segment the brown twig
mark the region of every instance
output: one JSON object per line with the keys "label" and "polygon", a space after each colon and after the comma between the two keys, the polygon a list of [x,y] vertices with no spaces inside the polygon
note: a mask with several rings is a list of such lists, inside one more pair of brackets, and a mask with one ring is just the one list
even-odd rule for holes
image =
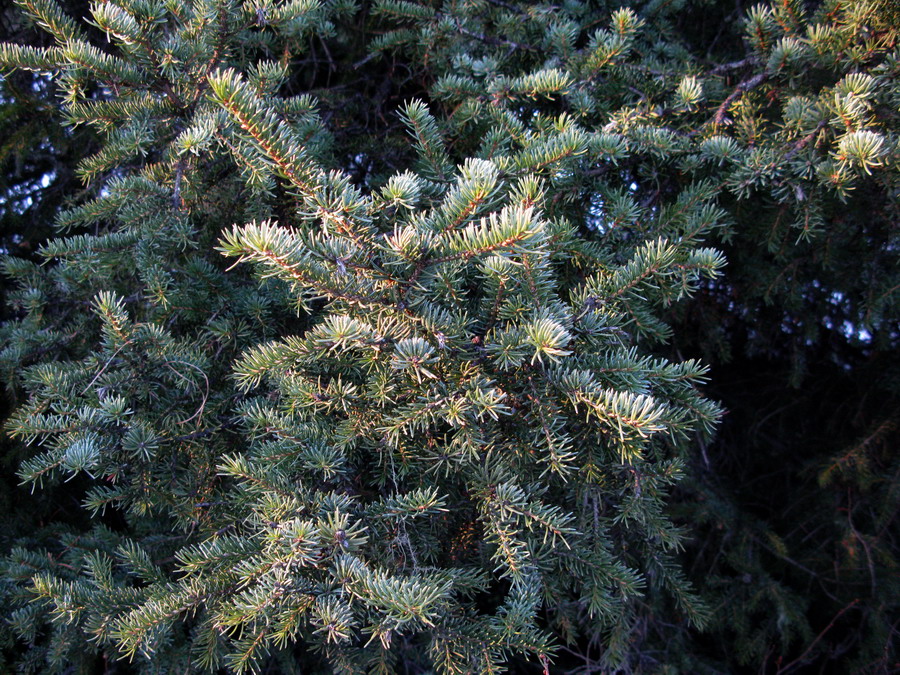
{"label": "brown twig", "polygon": [[520,15],[526,14],[524,10],[520,8],[502,1],[503,0],[488,0],[489,3],[506,9]]}
{"label": "brown twig", "polygon": [[832,627],[843,614],[856,605],[860,600],[854,599],[834,616],[830,622],[818,635],[801,655],[776,671],[776,675],[782,675],[801,662]]}
{"label": "brown twig", "polygon": [[180,211],[183,207],[183,203],[181,199],[181,186],[184,170],[184,159],[180,158],[177,163],[174,181],[173,196],[173,206],[176,211]]}
{"label": "brown twig", "polygon": [[713,120],[714,124],[719,125],[723,125],[728,107],[745,93],[762,84],[769,76],[768,72],[763,72],[741,82],[727,98],[722,103],[717,110]]}
{"label": "brown twig", "polygon": [[370,61],[382,55],[382,52],[377,51],[373,51],[366,56],[362,59],[356,62],[352,66],[354,70],[359,68]]}
{"label": "brown twig", "polygon": [[205,382],[206,391],[203,395],[200,407],[192,416],[184,420],[175,422],[180,425],[185,424],[198,417],[202,417],[210,392],[210,384],[207,376],[203,370],[194,364],[180,360],[174,359],[165,363],[166,367],[183,380],[192,385],[195,384],[191,379],[183,375],[170,365],[176,363],[187,366],[199,371]]}
{"label": "brown twig", "polygon": [[741,60],[722,64],[721,64],[711,69],[708,73],[710,75],[717,75],[732,70],[736,70],[754,64],[755,60],[750,57]]}
{"label": "brown twig", "polygon": [[516,49],[532,51],[536,51],[536,47],[530,44],[518,43],[507,39],[490,36],[464,28],[457,20],[456,27],[459,33],[478,40],[486,44],[498,46],[507,46]]}
{"label": "brown twig", "polygon": [[130,339],[124,342],[109,358],[100,370],[88,384],[80,393],[81,396],[86,393],[101,376],[119,353],[126,347],[133,343]]}
{"label": "brown twig", "polygon": [[814,130],[795,143],[789,151],[783,156],[783,161],[789,161],[801,150],[823,129],[827,126],[827,122],[823,120],[818,123]]}

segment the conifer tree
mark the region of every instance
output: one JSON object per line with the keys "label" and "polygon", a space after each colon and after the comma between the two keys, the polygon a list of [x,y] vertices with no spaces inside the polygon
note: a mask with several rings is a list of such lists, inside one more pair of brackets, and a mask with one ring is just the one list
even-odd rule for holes
{"label": "conifer tree", "polygon": [[[722,411],[698,389],[708,376],[701,362],[680,357],[670,323],[693,296],[728,293],[723,244],[740,261],[735,241],[788,240],[815,247],[835,210],[857,190],[883,194],[897,189],[897,21],[890,2],[826,3],[814,14],[789,1],[752,8],[744,22],[747,56],[710,66],[678,30],[678,10],[663,3],[563,3],[264,0],[125,0],[92,3],[86,26],[54,0],[16,0],[27,16],[53,38],[53,46],[0,44],[0,66],[51,75],[66,125],[94,129],[101,145],[76,168],[86,187],[58,212],[39,264],[16,256],[3,260],[18,318],[3,327],[2,371],[25,398],[5,427],[30,450],[17,475],[31,489],[79,502],[84,519],[59,520],[14,543],[2,569],[7,655],[24,672],[91,671],[118,660],[137,672],[499,672],[505,669],[561,670],[567,653],[604,672],[681,672],[720,665],[690,642],[713,614],[678,563],[686,528],[670,513],[671,493],[708,439]],[[896,340],[896,247],[866,260],[868,274],[847,300],[883,344]],[[751,623],[755,606],[728,616],[743,663],[765,660],[760,644],[817,646],[795,598],[774,598],[783,635]],[[854,219],[828,242],[879,246],[888,235],[890,209],[873,224]],[[740,270],[762,269],[778,299],[803,298],[776,271],[792,264],[791,253]],[[883,631],[890,606],[871,614]],[[728,505],[722,494],[708,489],[709,503]],[[751,311],[764,293],[741,300]],[[705,504],[691,512],[712,520]]]}

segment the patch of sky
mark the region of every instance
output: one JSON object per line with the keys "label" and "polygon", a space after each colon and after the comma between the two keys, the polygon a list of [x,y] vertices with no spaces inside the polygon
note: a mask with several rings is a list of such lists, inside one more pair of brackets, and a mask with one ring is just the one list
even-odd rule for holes
{"label": "patch of sky", "polygon": [[[871,331],[867,327],[849,319],[843,319],[838,325],[833,318],[825,315],[822,319],[822,325],[829,330],[836,330],[849,340],[855,340],[865,344],[870,344],[873,338]],[[852,309],[844,293],[836,290],[829,293],[827,300],[828,304],[838,309],[844,314],[853,314]],[[812,284],[813,288],[822,288],[819,280],[813,280]]]}
{"label": "patch of sky", "polygon": [[34,203],[33,195],[41,190],[50,186],[56,177],[56,173],[52,171],[44,174],[37,180],[13,185],[9,186],[5,194],[0,196],[0,210],[8,208],[15,213],[22,214],[30,208]]}
{"label": "patch of sky", "polygon": [[591,198],[590,204],[588,210],[585,224],[588,228],[601,234],[605,234],[608,230],[608,222],[605,216],[604,201],[603,197],[598,193],[594,193]]}

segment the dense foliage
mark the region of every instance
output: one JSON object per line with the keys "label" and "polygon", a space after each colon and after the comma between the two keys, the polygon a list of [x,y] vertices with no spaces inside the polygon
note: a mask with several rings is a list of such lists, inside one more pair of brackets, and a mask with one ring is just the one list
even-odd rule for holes
{"label": "dense foliage", "polygon": [[16,0],[23,13],[7,21],[0,127],[12,130],[0,152],[5,275],[12,281],[0,361],[11,401],[5,450],[22,486],[8,486],[0,582],[5,666],[27,672],[704,672],[889,671],[897,666],[898,398],[900,11],[890,0],[781,1],[744,10],[713,2],[436,2],[329,0],[122,0],[82,6],[60,0]]}

